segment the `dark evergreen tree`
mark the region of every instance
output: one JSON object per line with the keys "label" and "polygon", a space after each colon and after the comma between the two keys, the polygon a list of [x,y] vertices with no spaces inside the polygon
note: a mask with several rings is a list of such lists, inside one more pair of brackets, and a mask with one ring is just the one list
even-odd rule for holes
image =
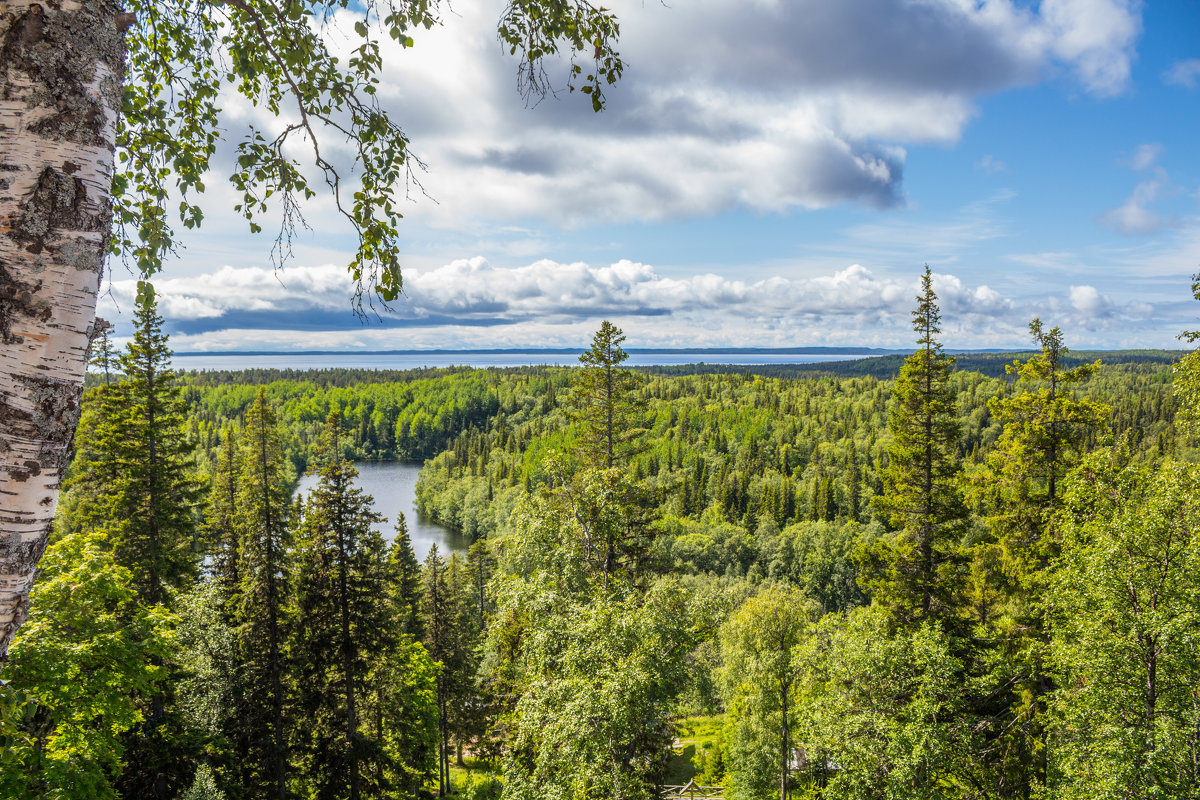
{"label": "dark evergreen tree", "polygon": [[[139,281],[134,318],[134,334],[125,351],[117,357],[122,378],[92,390],[79,434],[79,445],[68,486],[71,490],[63,522],[63,530],[100,533],[115,561],[130,573],[138,604],[148,608],[173,607],[177,593],[191,586],[197,574],[196,509],[202,489],[194,465],[194,443],[185,432],[186,406],[169,364],[171,355],[151,284]],[[113,785],[125,797],[162,798],[175,794],[190,778],[190,761],[197,743],[186,727],[174,702],[173,679],[162,681],[154,693],[138,698],[143,718],[139,725],[124,736],[125,764]],[[169,659],[157,658],[145,668],[172,674],[176,669]],[[104,341],[102,358],[111,360],[111,348]]]}
{"label": "dark evergreen tree", "polygon": [[240,446],[236,428],[231,422],[222,428],[222,440],[213,463],[205,521],[207,552],[211,554],[210,572],[220,588],[226,619],[231,622],[235,617],[240,583],[239,502],[240,487],[239,460]]}
{"label": "dark evergreen tree", "polygon": [[247,410],[241,442],[238,533],[239,551],[237,616],[239,639],[243,662],[244,706],[239,712],[238,724],[250,743],[244,790],[247,798],[287,798],[288,754],[285,720],[285,604],[289,594],[291,575],[288,553],[290,540],[289,519],[290,504],[286,472],[276,413],[261,388]]}
{"label": "dark evergreen tree", "polygon": [[1046,784],[1050,746],[1047,740],[1048,698],[1053,688],[1048,666],[1050,633],[1045,601],[1061,546],[1053,524],[1061,513],[1060,485],[1063,478],[1085,453],[1088,436],[1108,417],[1108,406],[1075,396],[1074,388],[1098,372],[1099,361],[1068,369],[1064,362],[1068,352],[1060,328],[1045,331],[1040,319],[1033,319],[1028,328],[1041,352],[1025,361],[1009,364],[1006,372],[1017,377],[1018,394],[988,399],[989,410],[1005,427],[972,484],[986,514],[990,534],[973,546],[970,603],[979,640],[1000,643],[991,682],[1005,690],[992,692],[990,733],[995,740],[987,750],[1002,757],[997,767],[1003,786],[1011,787],[1009,794],[1024,793]]}
{"label": "dark evergreen tree", "polygon": [[491,606],[491,602],[487,595],[487,585],[495,570],[497,562],[488,540],[482,539],[473,543],[467,553],[465,567],[466,579],[469,585],[466,590],[470,599],[469,604],[473,610],[472,623],[477,633],[481,633],[485,630]]}
{"label": "dark evergreen tree", "polygon": [[156,307],[153,286],[139,281],[134,336],[118,360],[124,377],[119,383],[103,386],[93,392],[79,437],[77,453],[68,487],[74,491],[76,506],[70,524],[78,529],[104,529],[118,563],[131,571],[141,601],[148,604],[168,603],[171,591],[188,588],[197,575],[196,510],[202,490],[194,466],[194,444],[185,433],[186,406],[170,368],[170,351]]}
{"label": "dark evergreen tree", "polygon": [[926,620],[938,620],[954,628],[961,609],[962,557],[960,542],[967,516],[960,492],[959,424],[955,394],[948,381],[956,359],[945,354],[938,339],[940,315],[930,269],[926,265],[912,327],[918,334],[918,349],[906,359],[894,385],[888,423],[892,435],[887,465],[882,471],[883,493],[875,499],[876,508],[899,531],[891,541],[881,540],[868,552],[863,575],[875,599],[893,610],[897,623],[912,627]]}
{"label": "dark evergreen tree", "polygon": [[438,757],[439,763],[438,788],[439,796],[444,796],[449,789],[449,750],[451,730],[451,705],[455,692],[455,685],[460,672],[461,653],[459,648],[462,611],[460,598],[450,580],[449,566],[433,544],[430,549],[422,569],[422,613],[426,647],[434,660],[441,665],[437,678],[438,738]]}
{"label": "dark evergreen tree", "polygon": [[340,413],[329,413],[317,454],[318,482],[308,495],[295,560],[295,634],[291,646],[296,715],[306,723],[295,727],[296,755],[301,765],[299,782],[317,797],[356,800],[375,792],[369,786],[380,771],[376,764],[383,756],[382,744],[367,734],[362,714],[372,687],[368,680],[370,666],[382,658],[393,638],[389,629],[394,625],[385,602],[386,576],[385,543],[373,526],[384,519],[372,510],[373,499],[353,484],[358,471],[343,456],[343,433]]}
{"label": "dark evergreen tree", "polygon": [[413,550],[405,516],[400,512],[394,527],[394,536],[387,554],[387,565],[390,588],[388,598],[401,631],[420,641],[423,637],[423,628],[421,610],[422,583],[421,578],[421,566]]}

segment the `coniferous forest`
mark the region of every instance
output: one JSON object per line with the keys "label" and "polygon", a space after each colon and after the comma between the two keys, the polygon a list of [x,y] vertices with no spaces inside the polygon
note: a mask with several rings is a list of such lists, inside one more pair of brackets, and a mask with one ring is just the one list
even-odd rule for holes
{"label": "coniferous forest", "polygon": [[[574,369],[175,373],[152,287],[139,291],[134,339],[119,353],[100,337],[52,540],[42,560],[30,611],[5,664],[0,793],[7,798],[512,798],[657,798],[667,784],[723,787],[728,798],[1135,798],[1200,796],[1200,480],[1193,424],[1200,411],[1198,356],[1126,353],[1108,363],[1076,357],[1063,330],[1033,319],[1028,353],[1006,358],[1006,371],[966,369],[943,349],[939,302],[928,269],[913,309],[914,352],[883,378],[855,365],[789,375],[626,369],[623,331],[606,320]],[[470,550],[416,557],[403,515],[386,525],[355,481],[357,461],[423,461],[417,492],[421,513],[466,535]],[[316,482],[303,497],[294,491],[303,474]]]}

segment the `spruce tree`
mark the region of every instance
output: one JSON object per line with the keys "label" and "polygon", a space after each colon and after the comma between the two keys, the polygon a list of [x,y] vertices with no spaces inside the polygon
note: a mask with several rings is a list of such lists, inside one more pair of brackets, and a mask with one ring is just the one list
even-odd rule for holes
{"label": "spruce tree", "polygon": [[[173,607],[178,593],[190,587],[197,576],[196,511],[201,488],[194,466],[194,444],[185,431],[187,408],[170,366],[170,353],[151,283],[139,282],[135,309],[133,338],[117,358],[122,378],[91,391],[79,434],[79,447],[68,485],[70,498],[63,524],[64,532],[97,532],[111,550],[115,562],[129,572],[138,603],[148,608]],[[174,700],[173,681],[167,680],[153,693],[139,698],[144,719],[125,736],[126,764],[113,784],[125,797],[163,798],[173,794],[188,780],[195,743]],[[171,659],[157,659],[146,668],[173,672]]]}
{"label": "spruce tree", "polygon": [[220,588],[227,620],[231,621],[235,616],[239,586],[240,564],[239,521],[239,457],[240,447],[236,427],[230,422],[221,431],[222,440],[213,463],[208,501],[205,518],[206,538],[206,551],[212,555],[211,573]]}
{"label": "spruce tree", "polygon": [[186,406],[169,364],[171,353],[156,307],[153,285],[139,281],[134,336],[118,360],[124,377],[120,382],[98,388],[90,396],[79,437],[77,456],[68,485],[77,498],[70,524],[79,529],[104,530],[119,564],[131,571],[141,601],[148,604],[168,603],[172,591],[187,588],[197,575],[196,512],[201,487],[194,468],[194,443],[185,435]]}
{"label": "spruce tree", "polygon": [[289,592],[291,571],[288,557],[290,504],[277,416],[261,387],[247,410],[241,444],[238,531],[239,551],[237,615],[239,642],[243,658],[244,706],[239,712],[239,726],[250,742],[250,758],[246,768],[246,796],[254,800],[271,797],[286,800],[288,753],[284,712],[285,702],[285,605]]}
{"label": "spruce tree", "polygon": [[987,515],[989,535],[972,548],[971,606],[979,640],[1004,643],[991,683],[1008,688],[992,693],[991,730],[1001,746],[988,747],[989,752],[1003,754],[1006,763],[996,764],[1010,783],[1026,791],[1047,781],[1049,746],[1047,741],[1048,697],[1054,688],[1047,665],[1050,632],[1045,603],[1061,548],[1054,523],[1061,515],[1061,480],[1085,453],[1087,436],[1109,415],[1107,406],[1074,396],[1073,387],[1091,377],[1099,368],[1099,361],[1067,369],[1064,362],[1068,353],[1060,328],[1045,330],[1040,319],[1033,319],[1028,329],[1041,351],[1025,361],[1006,366],[1007,373],[1017,377],[1018,394],[989,399],[990,413],[1004,424],[1003,430],[983,469],[973,479],[975,491]]}
{"label": "spruce tree", "polygon": [[444,796],[449,789],[449,766],[450,708],[456,677],[459,671],[458,628],[461,616],[460,601],[449,579],[449,566],[433,543],[424,563],[422,573],[422,613],[426,647],[433,659],[441,665],[437,678],[438,738],[438,759],[439,763],[438,786],[439,796]]}
{"label": "spruce tree", "polygon": [[304,765],[302,782],[318,797],[359,799],[365,795],[365,784],[379,772],[371,762],[382,756],[380,742],[371,740],[364,731],[363,712],[371,686],[368,681],[369,667],[383,657],[392,637],[388,628],[396,623],[389,616],[383,593],[385,586],[385,543],[372,526],[384,519],[372,510],[373,499],[353,484],[358,471],[342,455],[343,437],[340,414],[330,412],[317,451],[319,481],[308,495],[296,556],[295,583],[295,635],[291,647],[297,714],[308,722],[296,728],[299,754]]}
{"label": "spruce tree", "polygon": [[387,567],[389,582],[388,601],[392,608],[392,614],[398,622],[401,632],[419,640],[423,638],[423,628],[421,612],[421,566],[414,553],[405,516],[401,511],[398,515],[394,528],[394,536],[387,552]]}
{"label": "spruce tree", "polygon": [[893,439],[887,450],[888,462],[882,473],[884,492],[875,499],[876,507],[899,532],[890,542],[882,541],[870,550],[864,572],[875,600],[889,607],[900,625],[915,626],[926,620],[940,620],[953,628],[959,612],[961,584],[961,538],[967,514],[960,492],[959,424],[954,392],[948,381],[956,359],[945,354],[937,337],[941,331],[939,308],[930,270],[926,264],[912,326],[918,334],[918,349],[906,359],[894,384],[888,424]]}
{"label": "spruce tree", "polygon": [[637,452],[637,439],[644,432],[639,415],[642,405],[635,393],[641,382],[635,373],[621,367],[629,355],[620,347],[626,338],[621,330],[605,319],[594,336],[591,347],[580,356],[579,361],[584,366],[572,376],[571,395],[568,416],[580,426],[580,459],[589,467],[609,469],[626,466],[630,457]]}

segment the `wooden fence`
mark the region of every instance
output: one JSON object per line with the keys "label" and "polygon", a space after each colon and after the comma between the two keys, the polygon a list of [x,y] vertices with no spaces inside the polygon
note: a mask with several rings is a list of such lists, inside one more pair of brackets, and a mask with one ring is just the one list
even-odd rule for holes
{"label": "wooden fence", "polygon": [[699,786],[693,780],[684,785],[670,785],[661,787],[661,800],[699,800],[703,798],[725,798],[724,787],[718,786]]}

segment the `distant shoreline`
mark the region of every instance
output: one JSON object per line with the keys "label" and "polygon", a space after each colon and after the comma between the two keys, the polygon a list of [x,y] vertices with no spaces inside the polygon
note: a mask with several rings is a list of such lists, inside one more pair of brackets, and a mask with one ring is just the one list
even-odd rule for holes
{"label": "distant shoreline", "polygon": [[[586,350],[587,345],[573,348],[423,349],[365,350],[295,350],[281,351],[259,350],[232,350],[175,352],[173,357],[300,356],[401,356],[487,355],[564,354],[576,355]],[[835,347],[815,347],[769,348],[627,348],[626,353],[652,355],[693,354],[732,355],[751,354],[776,355],[861,355],[868,356],[907,353],[912,349],[893,349],[849,346]],[[983,350],[954,352],[1009,352],[1002,349]]]}

